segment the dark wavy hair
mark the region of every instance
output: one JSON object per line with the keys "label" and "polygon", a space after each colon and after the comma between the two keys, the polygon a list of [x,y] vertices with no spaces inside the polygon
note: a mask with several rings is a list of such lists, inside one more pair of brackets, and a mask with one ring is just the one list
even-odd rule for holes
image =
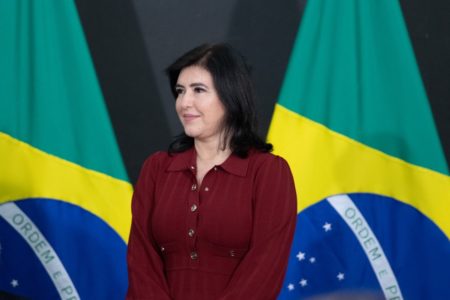
{"label": "dark wavy hair", "polygon": [[[224,120],[225,132],[223,139],[223,147],[225,147],[227,140],[233,153],[241,157],[247,157],[248,151],[252,148],[262,152],[268,152],[272,151],[272,145],[260,138],[256,132],[256,121],[255,98],[254,90],[250,76],[250,69],[242,55],[228,44],[204,44],[189,51],[179,58],[166,69],[166,73],[170,81],[171,90],[175,98],[178,97],[175,88],[180,72],[185,68],[191,66],[199,66],[207,70],[211,74],[215,88],[222,103],[225,109],[225,118]],[[168,151],[170,154],[182,152],[192,147],[194,143],[194,139],[183,133],[176,137],[174,141],[170,144]]]}

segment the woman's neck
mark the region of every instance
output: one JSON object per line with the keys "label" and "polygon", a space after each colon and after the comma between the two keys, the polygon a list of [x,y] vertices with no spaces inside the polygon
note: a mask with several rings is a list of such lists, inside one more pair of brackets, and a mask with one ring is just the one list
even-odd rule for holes
{"label": "woman's neck", "polygon": [[207,172],[213,168],[214,166],[222,164],[231,154],[231,149],[228,147],[220,147],[220,142],[207,142],[195,140],[194,145],[197,155],[196,161],[197,167],[196,177],[198,185],[201,186],[203,179]]}
{"label": "woman's neck", "polygon": [[217,165],[221,163],[226,160],[231,153],[231,149],[227,145],[225,148],[220,145],[220,141],[216,141],[212,140],[208,141],[203,141],[195,140],[194,145],[197,155],[197,161],[209,162],[213,163]]}

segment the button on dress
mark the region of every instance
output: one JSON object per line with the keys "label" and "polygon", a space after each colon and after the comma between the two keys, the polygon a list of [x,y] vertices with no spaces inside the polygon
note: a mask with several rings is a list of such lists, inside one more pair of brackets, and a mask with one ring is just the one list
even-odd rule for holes
{"label": "button on dress", "polygon": [[132,210],[133,216],[127,254],[129,277],[127,299],[188,300],[276,299],[283,281],[296,222],[296,193],[290,169],[285,160],[272,154],[251,150],[246,158],[241,158],[233,154],[223,163],[212,168],[205,176],[200,187],[196,181],[196,151],[192,148],[184,152],[171,155],[165,152],[155,153],[145,161],[132,199]]}

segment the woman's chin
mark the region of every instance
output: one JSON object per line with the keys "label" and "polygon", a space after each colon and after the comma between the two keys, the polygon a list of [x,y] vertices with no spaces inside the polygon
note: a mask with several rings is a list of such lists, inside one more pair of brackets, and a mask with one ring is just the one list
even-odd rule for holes
{"label": "woman's chin", "polygon": [[185,129],[184,131],[186,135],[192,138],[194,138],[198,137],[199,133],[195,131],[191,130],[187,130]]}

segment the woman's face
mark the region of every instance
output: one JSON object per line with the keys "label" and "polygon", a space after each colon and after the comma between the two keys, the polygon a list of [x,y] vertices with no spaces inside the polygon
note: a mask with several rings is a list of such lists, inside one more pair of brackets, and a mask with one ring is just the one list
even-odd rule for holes
{"label": "woman's face", "polygon": [[180,72],[175,89],[177,94],[176,103],[176,111],[184,128],[185,134],[195,139],[205,141],[213,139],[220,139],[220,135],[224,129],[223,122],[225,114],[225,109],[216,91],[211,74],[205,69],[199,66],[190,66],[185,68]]}

